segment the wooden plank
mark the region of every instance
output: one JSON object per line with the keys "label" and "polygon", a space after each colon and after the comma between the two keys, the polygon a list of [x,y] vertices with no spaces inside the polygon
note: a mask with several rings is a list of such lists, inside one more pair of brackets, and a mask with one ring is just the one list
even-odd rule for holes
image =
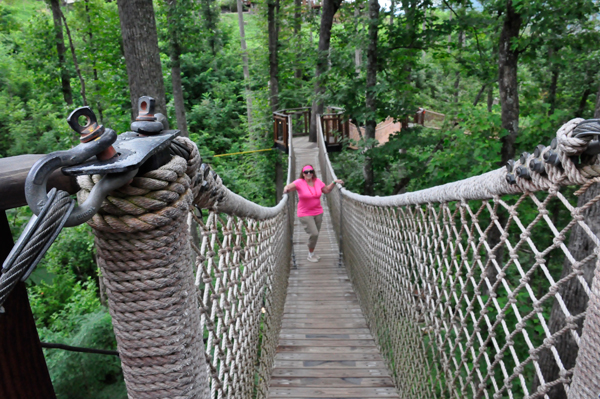
{"label": "wooden plank", "polygon": [[352,287],[351,281],[346,277],[345,277],[340,274],[336,274],[334,278],[326,280],[322,279],[317,276],[313,275],[309,273],[306,273],[306,276],[301,276],[300,274],[290,277],[289,284],[290,287],[299,286],[310,286],[315,288],[328,287]]}
{"label": "wooden plank", "polygon": [[354,294],[352,286],[348,283],[334,283],[327,285],[316,285],[310,282],[303,284],[292,284],[288,286],[288,293],[322,293],[325,291],[333,293],[350,293]]}
{"label": "wooden plank", "polygon": [[302,399],[325,398],[361,398],[365,399],[370,398],[399,398],[398,394],[394,388],[314,388],[286,388],[274,387],[269,392],[268,398],[285,398]]}
{"label": "wooden plank", "polygon": [[[334,300],[359,300],[355,293],[350,293],[345,290],[338,290],[336,291],[332,289],[332,291],[326,294],[317,290],[299,290],[288,292],[287,302],[292,302],[296,300],[303,301],[307,298],[314,298],[317,300],[325,301]],[[328,288],[323,288],[324,290]]]}
{"label": "wooden plank", "polygon": [[347,299],[335,299],[325,300],[317,298],[313,300],[305,299],[298,299],[287,301],[286,300],[286,304],[305,305],[319,305],[321,306],[330,304],[335,305],[349,305],[353,304],[358,305],[358,299],[354,300],[349,298]]}
{"label": "wooden plank", "polygon": [[275,359],[275,367],[290,368],[363,368],[385,368],[386,366],[383,361],[375,361],[371,360],[367,361],[341,360],[338,361],[332,360],[279,360]]}
{"label": "wooden plank", "polygon": [[292,327],[303,328],[338,328],[343,329],[366,328],[367,326],[365,321],[342,322],[340,321],[324,321],[320,323],[316,322],[305,322],[287,321],[287,320],[282,322],[282,328],[288,328]]}
{"label": "wooden plank", "polygon": [[338,323],[354,323],[358,324],[360,323],[363,328],[367,327],[365,320],[361,315],[355,315],[346,315],[346,317],[342,317],[339,315],[332,315],[329,317],[302,317],[304,318],[296,317],[283,317],[283,323],[287,325],[293,323],[310,323],[321,327],[321,326],[325,327],[330,324],[338,326]]}
{"label": "wooden plank", "polygon": [[365,347],[367,346],[335,346],[336,342],[331,342],[331,346],[316,347],[310,346],[280,346],[276,349],[278,353],[287,353],[291,352],[296,353],[316,353],[320,354],[331,353],[329,354],[338,353],[364,353],[379,354],[379,351],[377,347],[373,346]]}
{"label": "wooden plank", "polygon": [[329,310],[333,315],[337,309],[353,309],[360,310],[359,304],[354,301],[304,301],[300,302],[296,301],[294,302],[285,302],[285,311],[293,309],[304,309],[303,312],[310,313],[315,309],[322,308],[320,309]]}
{"label": "wooden plank", "polygon": [[331,377],[344,378],[357,378],[380,377],[384,377],[389,376],[386,368],[374,368],[354,369],[350,368],[340,369],[318,369],[296,368],[278,368],[273,370],[272,376],[273,378],[282,377],[320,377],[327,378]]}
{"label": "wooden plank", "polygon": [[[279,346],[311,346],[315,347],[326,346],[331,346],[332,342],[328,340],[322,339],[279,339]],[[336,341],[336,346],[375,346],[375,343],[373,339],[345,339]]]}
{"label": "wooden plank", "polygon": [[362,315],[362,310],[358,307],[329,308],[327,307],[324,308],[316,307],[299,308],[293,307],[295,308],[290,307],[285,309],[285,314],[308,314],[312,315],[321,314],[329,315],[336,314],[358,314]]}
{"label": "wooden plank", "polygon": [[342,346],[335,341],[351,339],[368,340],[372,340],[373,338],[371,334],[342,334],[338,333],[330,334],[317,333],[311,334],[303,334],[285,333],[280,334],[280,339],[293,340],[307,339],[330,340],[334,341],[331,345]]}
{"label": "wooden plank", "polygon": [[[294,399],[318,399],[322,398],[345,399],[360,399],[383,398],[399,398],[399,395],[372,393],[368,394],[363,391],[359,392],[348,392],[344,393],[336,392],[331,392],[331,390],[338,389],[338,390],[343,388],[332,388],[329,390],[322,390],[317,393],[312,392],[294,393],[287,391],[279,392],[273,395],[269,394],[266,398],[271,399],[277,399],[281,398]],[[285,390],[285,388],[272,388],[275,390]],[[390,389],[388,388],[366,388],[369,389]],[[306,388],[309,389],[320,389],[318,388]],[[288,389],[292,390],[295,388],[290,388]]]}
{"label": "wooden plank", "polygon": [[352,285],[348,282],[340,282],[334,283],[328,282],[328,284],[319,284],[320,280],[318,280],[311,282],[290,282],[288,286],[288,292],[295,290],[311,291],[316,292],[321,292],[325,290],[336,292],[339,291],[354,292]]}
{"label": "wooden plank", "polygon": [[283,319],[306,319],[306,320],[323,318],[324,319],[357,319],[364,320],[364,318],[360,312],[351,312],[344,311],[336,313],[331,313],[327,312],[321,313],[286,313],[283,315]]}
{"label": "wooden plank", "polygon": [[313,292],[288,292],[287,297],[288,300],[294,300],[295,298],[302,299],[306,297],[311,298],[322,298],[323,300],[331,298],[346,298],[355,299],[357,295],[353,292],[348,292],[347,290],[339,291],[334,291],[328,290],[324,292],[323,290],[317,291],[313,290]]}
{"label": "wooden plank", "polygon": [[336,328],[281,328],[281,334],[322,334],[320,335],[327,334],[371,334],[368,328],[358,328],[353,331],[348,331],[340,332],[340,330]]}
{"label": "wooden plank", "polygon": [[307,388],[314,387],[345,388],[352,387],[394,387],[393,382],[390,377],[378,377],[374,378],[370,377],[331,377],[327,378],[311,377],[297,377],[293,378],[287,377],[275,377],[271,379],[271,387],[303,387]]}
{"label": "wooden plank", "polygon": [[306,353],[284,352],[278,352],[275,358],[276,361],[293,360],[312,361],[319,362],[324,361],[328,362],[349,361],[383,361],[382,356],[378,353],[325,353]]}

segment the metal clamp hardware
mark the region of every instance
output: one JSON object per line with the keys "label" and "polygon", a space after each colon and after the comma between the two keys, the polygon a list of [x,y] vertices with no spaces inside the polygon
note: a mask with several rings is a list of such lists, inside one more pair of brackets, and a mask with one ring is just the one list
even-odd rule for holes
{"label": "metal clamp hardware", "polygon": [[[94,141],[83,143],[69,150],[55,152],[47,155],[36,162],[30,170],[25,183],[25,193],[28,204],[35,215],[39,215],[48,201],[47,190],[47,182],[50,175],[56,169],[67,166],[79,164],[109,148],[116,141],[117,135],[113,130],[108,129]],[[69,217],[64,226],[69,227],[81,224],[88,220],[96,213],[105,197],[111,191],[122,186],[134,177],[138,169],[124,173],[107,175],[93,188],[84,204],[75,208]]]}
{"label": "metal clamp hardware", "polygon": [[104,176],[94,187],[83,204],[74,209],[64,227],[69,227],[81,224],[88,220],[98,211],[104,198],[112,191],[124,185],[134,177],[140,168],[154,169],[169,161],[168,148],[172,141],[180,132],[176,130],[163,130],[164,124],[156,120],[154,113],[154,100],[150,97],[141,97],[139,103],[139,117],[146,123],[153,123],[153,135],[146,135],[139,132],[126,132],[118,136],[113,130],[98,124],[95,114],[89,107],[81,107],[72,112],[67,119],[72,129],[81,135],[81,144],[69,150],[51,153],[37,161],[30,171],[25,184],[25,192],[28,203],[34,214],[39,215],[48,200],[46,192],[48,178],[53,171],[61,167],[65,175],[86,175],[99,174]]}
{"label": "metal clamp hardware", "polygon": [[515,161],[511,159],[507,161],[506,168],[507,172],[505,177],[507,182],[512,185],[516,184],[516,179],[514,173],[513,174],[515,167]]}
{"label": "metal clamp hardware", "polygon": [[537,173],[542,175],[546,174],[544,163],[542,159],[542,154],[546,147],[544,145],[540,144],[536,148],[534,152],[534,158],[530,161],[529,166],[530,169]]}

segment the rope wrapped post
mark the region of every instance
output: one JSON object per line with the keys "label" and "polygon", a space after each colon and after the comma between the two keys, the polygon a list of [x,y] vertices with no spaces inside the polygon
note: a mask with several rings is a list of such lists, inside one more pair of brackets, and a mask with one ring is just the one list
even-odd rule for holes
{"label": "rope wrapped post", "polygon": [[600,260],[596,265],[591,291],[591,295],[588,303],[587,314],[584,324],[584,328],[579,346],[579,351],[569,394],[569,398],[600,398],[600,375],[598,372],[598,366],[600,362]]}
{"label": "rope wrapped post", "polygon": [[[208,377],[196,290],[194,286],[193,267],[190,260],[189,233],[186,223],[192,202],[198,191],[197,172],[200,158],[196,148],[188,160],[176,155],[164,166],[134,178],[131,183],[112,193],[104,202],[101,210],[89,223],[93,228],[99,264],[108,295],[108,301],[129,398],[141,399],[160,398],[209,398]],[[77,197],[82,203],[100,176],[83,176],[77,180],[82,189]],[[178,139],[177,143],[192,149],[188,140]]]}

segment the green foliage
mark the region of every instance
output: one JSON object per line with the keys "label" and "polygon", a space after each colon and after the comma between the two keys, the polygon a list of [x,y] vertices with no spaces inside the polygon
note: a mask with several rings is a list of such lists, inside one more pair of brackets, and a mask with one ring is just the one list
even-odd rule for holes
{"label": "green foliage", "polygon": [[[106,308],[100,304],[96,282],[98,278],[97,271],[92,252],[93,244],[90,229],[86,224],[77,227],[63,230],[39,266],[37,272],[45,271],[43,278],[29,288],[30,300],[41,340],[46,342],[61,343],[73,346],[102,349],[116,349],[116,342],[112,330],[111,318]],[[118,357],[92,354],[85,354],[54,349],[46,349],[45,354],[55,390],[59,398],[87,398],[91,397],[106,398],[126,397],[119,361]]]}
{"label": "green foliage", "polygon": [[[71,352],[54,349],[45,349],[45,355],[57,397],[63,399],[78,399],[97,398],[108,399],[127,398],[124,381],[121,372],[120,359],[116,356]],[[98,310],[81,314],[73,309],[69,309],[72,313],[66,312],[61,314],[61,317],[69,317],[77,322],[77,329],[71,330],[69,336],[62,332],[57,332],[44,328],[38,330],[42,341],[56,342],[81,347],[103,349],[116,349],[116,342],[112,334],[112,325],[110,316],[105,309]]]}

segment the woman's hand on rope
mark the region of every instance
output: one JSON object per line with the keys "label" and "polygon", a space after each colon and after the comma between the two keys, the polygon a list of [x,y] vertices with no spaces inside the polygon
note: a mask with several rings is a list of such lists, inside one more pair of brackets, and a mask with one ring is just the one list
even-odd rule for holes
{"label": "woman's hand on rope", "polygon": [[336,182],[337,183],[342,185],[345,183],[340,179],[338,179],[328,185],[324,186],[322,190],[323,193],[326,194],[330,193],[333,189]]}
{"label": "woman's hand on rope", "polygon": [[284,187],[283,194],[285,194],[291,191],[296,191],[296,187],[294,183],[290,183]]}

